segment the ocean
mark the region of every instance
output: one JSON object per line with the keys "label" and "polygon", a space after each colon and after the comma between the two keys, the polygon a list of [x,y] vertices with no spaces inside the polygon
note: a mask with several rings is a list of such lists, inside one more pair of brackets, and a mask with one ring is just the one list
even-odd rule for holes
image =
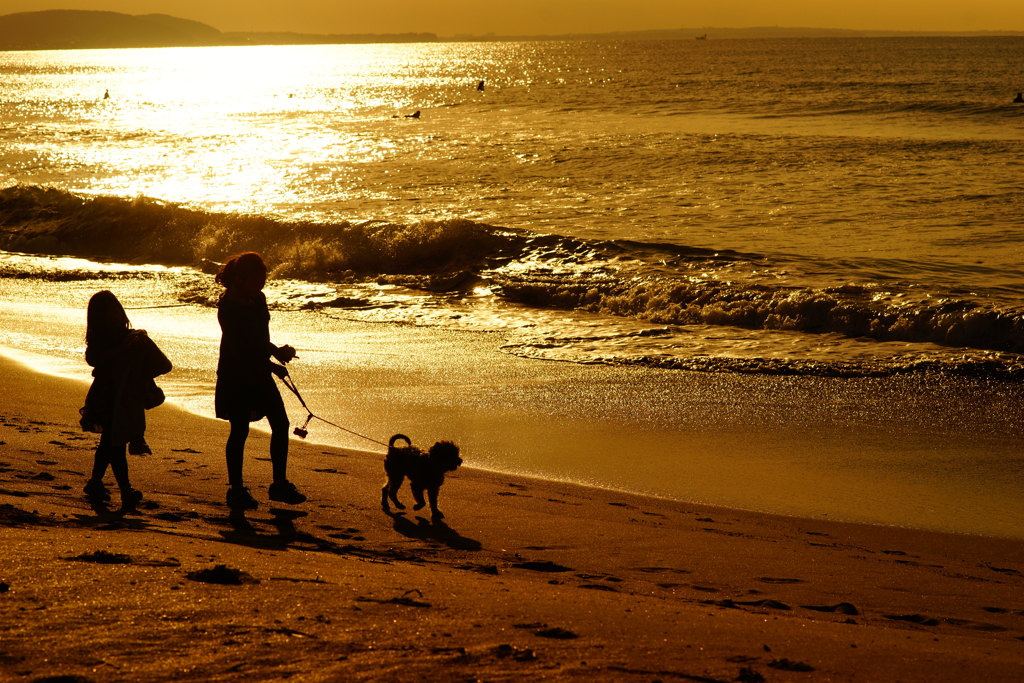
{"label": "ocean", "polygon": [[[1021,378],[1024,374],[1024,283],[1021,278],[1024,106],[1012,100],[1024,87],[1024,38],[832,38],[816,39],[286,46],[0,53],[0,346],[47,371],[87,378],[82,358],[85,302],[96,289],[113,289],[177,365],[165,383],[172,401],[209,416],[218,337],[211,272],[234,252],[257,249],[270,262],[274,339],[300,349],[292,372],[312,411],[363,436],[313,421],[310,439],[373,451],[393,433],[458,440],[472,466],[742,508],[961,532],[1024,537]],[[307,412],[289,398],[294,423]]]}

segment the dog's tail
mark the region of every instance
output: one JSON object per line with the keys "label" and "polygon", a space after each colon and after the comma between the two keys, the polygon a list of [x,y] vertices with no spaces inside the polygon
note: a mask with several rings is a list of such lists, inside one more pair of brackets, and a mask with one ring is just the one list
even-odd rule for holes
{"label": "dog's tail", "polygon": [[389,439],[388,449],[395,448],[395,442],[398,440],[405,440],[409,447],[413,445],[410,438],[402,434],[396,434]]}

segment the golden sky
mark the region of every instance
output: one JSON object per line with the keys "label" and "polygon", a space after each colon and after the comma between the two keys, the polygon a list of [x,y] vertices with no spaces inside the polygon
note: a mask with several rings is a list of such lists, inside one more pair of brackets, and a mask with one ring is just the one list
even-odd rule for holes
{"label": "golden sky", "polygon": [[0,14],[49,9],[107,10],[132,14],[160,13],[200,21],[223,31],[292,31],[312,33],[373,33],[432,32],[444,37],[461,33],[506,35],[580,33],[654,29],[716,27],[739,28],[764,26],[931,31],[981,30],[1024,30],[1024,0],[286,0],[0,0]]}

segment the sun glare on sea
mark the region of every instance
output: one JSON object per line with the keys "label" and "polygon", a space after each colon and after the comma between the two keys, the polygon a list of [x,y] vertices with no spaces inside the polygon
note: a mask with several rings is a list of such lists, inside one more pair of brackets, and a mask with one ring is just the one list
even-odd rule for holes
{"label": "sun glare on sea", "polygon": [[[53,69],[66,77],[53,83],[50,125],[57,129],[52,142],[33,152],[51,159],[62,159],[70,174],[81,174],[82,191],[95,194],[142,195],[233,211],[273,210],[274,204],[317,203],[353,198],[365,165],[388,161],[404,138],[419,131],[392,123],[425,97],[441,101],[447,77],[437,72],[437,58],[403,45],[271,46],[94,51],[47,53]],[[388,193],[369,192],[382,201],[389,201]],[[452,73],[463,71],[456,63],[448,69]]]}
{"label": "sun glare on sea", "polygon": [[[480,73],[508,74],[508,86],[525,87],[512,73],[519,68],[515,50],[488,51],[475,44],[376,44],[372,45],[261,46],[35,52],[8,56],[34,96],[16,113],[41,130],[9,155],[11,172],[83,194],[150,197],[216,211],[267,213],[318,220],[383,219],[402,221],[451,217],[450,183],[437,170],[465,156],[461,150],[493,148],[487,137],[503,134],[503,126],[482,115],[496,113],[496,100],[476,91]],[[480,202],[462,201],[457,215],[478,219]],[[0,86],[0,93],[21,87],[11,83]],[[409,115],[423,109],[423,119]],[[477,176],[479,168],[464,171]]]}

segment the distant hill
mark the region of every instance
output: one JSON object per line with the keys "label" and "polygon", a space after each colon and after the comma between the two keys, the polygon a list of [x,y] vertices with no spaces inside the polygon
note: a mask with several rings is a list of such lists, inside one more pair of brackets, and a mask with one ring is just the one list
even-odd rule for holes
{"label": "distant hill", "polygon": [[1024,31],[937,31],[933,32],[915,31],[857,31],[845,29],[810,29],[775,27],[757,27],[749,29],[657,29],[649,31],[623,31],[612,33],[577,33],[552,36],[501,36],[494,34],[479,36],[463,34],[455,36],[456,41],[525,41],[548,40],[691,40],[695,39],[714,40],[745,38],[873,38],[967,36],[1024,36]]}
{"label": "distant hill", "polygon": [[234,32],[224,33],[206,24],[161,14],[131,15],[113,12],[73,10],[49,10],[0,15],[0,50],[38,50],[208,46],[217,45],[283,45],[435,42],[441,40],[470,41],[621,40],[672,40],[756,38],[930,36],[968,36],[1024,35],[1021,31],[992,32],[988,31],[937,33],[770,27],[737,29],[720,28],[672,29],[590,34],[508,36],[498,35],[458,35],[453,38],[441,39],[433,33],[375,34],[322,34]]}
{"label": "distant hill", "polygon": [[537,35],[515,36],[490,34],[484,35],[456,35],[454,39],[458,41],[542,41],[562,40],[566,41],[583,40],[675,40],[711,39],[820,38],[905,37],[979,36],[1023,36],[1023,31],[998,31],[929,32],[863,30],[829,29],[786,27],[717,28],[705,27],[701,28],[666,29],[587,34]]}
{"label": "distant hill", "polygon": [[76,49],[190,46],[222,44],[225,40],[219,30],[201,23],[160,14],[136,16],[112,12],[68,10],[51,10],[19,13],[0,16],[0,50]]}
{"label": "distant hill", "polygon": [[324,35],[289,33],[224,33],[203,23],[160,14],[141,15],[137,16],[107,11],[50,10],[19,13],[0,16],[0,50],[40,50],[241,45],[425,42],[438,41],[437,35],[431,33]]}

